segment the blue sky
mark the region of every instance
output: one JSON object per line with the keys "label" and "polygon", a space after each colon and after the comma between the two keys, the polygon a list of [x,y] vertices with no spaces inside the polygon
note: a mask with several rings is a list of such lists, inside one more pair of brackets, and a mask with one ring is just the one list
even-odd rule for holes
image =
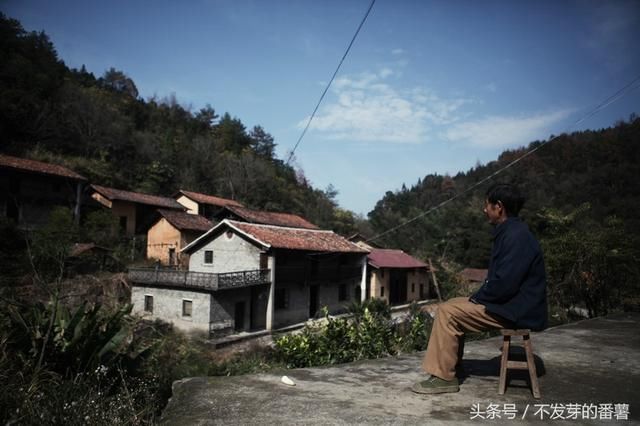
{"label": "blue sky", "polygon": [[[495,159],[500,152],[566,131],[603,128],[640,111],[640,90],[636,90],[592,118],[572,127],[585,113],[640,75],[640,1],[400,1],[378,0],[295,155],[295,163],[315,187],[336,186],[340,206],[365,215],[385,193],[413,183],[429,173],[452,174]],[[259,124],[275,137],[280,158],[287,158],[371,1],[367,0],[290,0],[98,1],[0,0],[0,10],[21,21],[26,30],[43,30],[50,36],[61,58],[72,68],[84,65],[98,77],[112,66],[133,78],[143,98],[175,96],[180,104],[196,110],[209,103],[217,112],[237,116],[249,128]]]}

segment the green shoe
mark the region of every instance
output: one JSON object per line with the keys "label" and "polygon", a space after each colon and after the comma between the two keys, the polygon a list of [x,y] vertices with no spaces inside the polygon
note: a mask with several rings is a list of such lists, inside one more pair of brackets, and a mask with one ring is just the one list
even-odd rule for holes
{"label": "green shoe", "polygon": [[439,378],[435,376],[430,376],[427,380],[414,384],[411,388],[412,392],[423,394],[427,394],[450,393],[459,391],[459,385],[458,380],[459,379],[455,378],[449,381]]}

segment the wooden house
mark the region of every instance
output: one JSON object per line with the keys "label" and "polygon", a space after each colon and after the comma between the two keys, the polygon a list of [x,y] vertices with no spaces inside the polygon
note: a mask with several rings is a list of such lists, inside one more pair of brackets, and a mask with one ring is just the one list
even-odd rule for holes
{"label": "wooden house", "polygon": [[77,173],[63,166],[0,154],[0,214],[23,228],[37,227],[46,223],[52,210],[57,206],[68,207],[74,214],[75,218],[79,221],[82,191],[87,179]]}
{"label": "wooden house", "polygon": [[183,190],[179,190],[174,196],[177,202],[184,206],[189,214],[197,214],[203,216],[208,219],[212,220],[216,214],[223,208],[227,206],[243,207],[243,205],[237,201],[191,191]]}
{"label": "wooden house", "polygon": [[160,208],[168,210],[185,211],[184,207],[172,198],[159,196],[136,192],[128,191],[96,185],[90,185],[91,198],[103,206],[111,210],[113,215],[118,217],[121,230],[128,235],[137,235],[146,234],[152,223],[153,218],[156,217],[156,210]]}
{"label": "wooden house", "polygon": [[132,301],[135,313],[172,322],[177,327],[187,330],[201,330],[213,336],[252,330],[270,330],[301,322],[317,316],[324,305],[332,314],[344,311],[347,304],[355,299],[362,300],[364,292],[367,251],[331,231],[248,223],[226,219],[184,248],[182,252],[189,255],[189,271],[176,271],[155,269],[130,269],[129,278],[132,283]]}
{"label": "wooden house", "polygon": [[180,251],[194,240],[213,227],[213,223],[204,217],[199,215],[175,210],[157,209],[157,215],[158,217],[147,233],[147,258],[157,260],[161,265],[171,267],[184,268],[188,267],[188,256]]}

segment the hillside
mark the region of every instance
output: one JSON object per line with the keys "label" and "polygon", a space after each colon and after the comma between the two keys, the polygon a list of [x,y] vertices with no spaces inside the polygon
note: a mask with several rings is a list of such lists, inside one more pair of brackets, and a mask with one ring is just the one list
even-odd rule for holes
{"label": "hillside", "polygon": [[[489,226],[481,213],[485,191],[492,182],[514,182],[523,189],[528,199],[521,214],[539,237],[544,237],[549,225],[548,213],[569,214],[585,204],[589,204],[582,221],[602,224],[605,219],[614,216],[623,222],[627,235],[639,235],[640,223],[637,213],[640,203],[640,183],[637,178],[640,174],[640,119],[633,115],[628,122],[621,122],[610,128],[593,131],[583,131],[559,136],[495,178],[440,209],[380,239],[382,243],[438,258],[443,257],[467,266],[485,267],[490,245]],[[368,215],[375,234],[381,233],[464,191],[543,142],[537,141],[521,149],[504,151],[497,160],[454,176],[427,175],[409,188],[387,193]]]}
{"label": "hillside", "polygon": [[340,209],[335,200],[336,192],[332,187],[322,190],[314,188],[304,177],[304,172],[287,164],[276,156],[274,138],[258,124],[248,129],[240,119],[227,112],[220,115],[211,105],[195,112],[180,105],[174,97],[142,99],[133,80],[122,71],[111,68],[98,78],[84,68],[71,70],[58,56],[46,33],[26,32],[19,22],[0,14],[0,107],[1,152],[66,165],[97,184],[167,196],[180,189],[202,192],[240,201],[249,207],[300,214],[322,227],[333,229],[344,234],[354,232],[357,218],[350,212]]}

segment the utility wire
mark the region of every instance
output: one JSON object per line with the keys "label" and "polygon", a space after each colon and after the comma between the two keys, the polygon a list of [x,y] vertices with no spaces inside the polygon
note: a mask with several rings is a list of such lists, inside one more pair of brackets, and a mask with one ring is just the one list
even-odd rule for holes
{"label": "utility wire", "polygon": [[360,23],[357,29],[340,61],[329,82],[322,93],[304,129],[298,139],[294,147],[290,153],[286,163],[288,165],[292,158],[298,146],[301,142],[307,131],[318,109],[326,94],[337,74],[349,52],[368,16],[374,5],[376,0],[372,0],[370,5],[366,13]]}
{"label": "utility wire", "polygon": [[463,191],[421,213],[416,216],[369,239],[365,242],[371,242],[399,229],[443,207],[453,201],[472,191],[479,186],[492,179],[496,176],[545,146],[559,138],[562,134],[566,133],[571,129],[599,112],[639,87],[640,85],[635,86],[640,80],[640,76],[637,77],[615,93],[604,100],[578,120],[573,123],[561,134],[541,143],[540,144],[491,174],[467,188]]}

